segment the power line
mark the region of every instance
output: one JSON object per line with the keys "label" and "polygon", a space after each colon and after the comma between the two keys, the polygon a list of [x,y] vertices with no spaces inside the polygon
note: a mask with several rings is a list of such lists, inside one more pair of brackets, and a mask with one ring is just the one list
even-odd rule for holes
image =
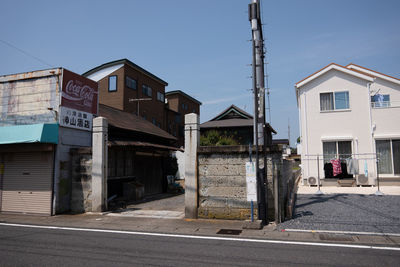
{"label": "power line", "polygon": [[43,64],[44,64],[50,67],[54,67],[54,66],[35,56],[15,46],[9,43],[8,42],[1,39],[0,40],[1,42],[9,46],[10,47],[11,47],[28,56],[35,59]]}

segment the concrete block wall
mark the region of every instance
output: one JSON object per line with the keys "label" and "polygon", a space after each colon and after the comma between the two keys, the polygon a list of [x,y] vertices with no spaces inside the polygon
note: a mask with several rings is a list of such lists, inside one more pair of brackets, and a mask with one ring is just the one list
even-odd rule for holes
{"label": "concrete block wall", "polygon": [[[198,218],[204,218],[227,219],[237,219],[242,220],[249,219],[251,215],[251,211],[250,202],[247,201],[246,188],[246,178],[245,163],[249,161],[249,154],[247,146],[222,146],[220,147],[199,147],[198,152],[198,182],[199,189]],[[268,191],[269,213],[273,215],[274,209],[273,210],[272,179],[272,170],[273,166],[281,166],[280,162],[282,157],[280,152],[276,150],[268,152],[267,161]],[[260,162],[260,167],[263,168],[263,158]],[[257,214],[257,208],[255,208],[255,214]],[[253,152],[253,159],[255,156],[255,152]]]}
{"label": "concrete block wall", "polygon": [[91,148],[78,148],[76,149],[71,149],[72,165],[72,179],[71,210],[74,213],[81,213],[88,212],[92,211],[92,153]]}
{"label": "concrete block wall", "polygon": [[71,149],[91,147],[91,132],[68,128],[60,127],[59,130],[59,144],[57,145],[55,161],[55,178],[54,182],[55,208],[55,214],[62,214],[71,210],[72,184],[72,167],[73,163],[70,151]]}

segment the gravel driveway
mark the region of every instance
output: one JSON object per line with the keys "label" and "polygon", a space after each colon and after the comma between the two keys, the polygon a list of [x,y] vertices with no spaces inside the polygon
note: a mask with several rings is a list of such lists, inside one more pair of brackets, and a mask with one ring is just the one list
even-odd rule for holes
{"label": "gravel driveway", "polygon": [[299,194],[297,197],[294,219],[285,222],[279,225],[279,229],[294,229],[317,230],[351,231],[358,232],[400,233],[400,196],[387,195],[381,196],[369,195],[347,194],[311,195]]}

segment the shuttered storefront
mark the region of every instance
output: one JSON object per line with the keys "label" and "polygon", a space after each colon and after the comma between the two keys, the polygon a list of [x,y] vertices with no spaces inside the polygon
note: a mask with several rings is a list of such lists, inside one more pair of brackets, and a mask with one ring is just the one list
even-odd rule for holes
{"label": "shuttered storefront", "polygon": [[5,153],[2,155],[3,166],[4,166],[2,178],[1,207],[1,212],[13,212],[51,215],[52,189],[53,163],[53,152],[45,151],[39,152],[23,152]]}

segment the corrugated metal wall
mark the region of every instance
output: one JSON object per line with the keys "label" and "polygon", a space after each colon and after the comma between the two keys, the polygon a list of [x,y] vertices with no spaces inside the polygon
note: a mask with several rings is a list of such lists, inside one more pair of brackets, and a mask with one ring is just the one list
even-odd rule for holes
{"label": "corrugated metal wall", "polygon": [[4,166],[4,170],[2,178],[2,188],[1,211],[6,212],[39,213],[40,214],[51,215],[52,189],[53,163],[53,152],[19,152],[17,153],[6,153],[2,155]]}

